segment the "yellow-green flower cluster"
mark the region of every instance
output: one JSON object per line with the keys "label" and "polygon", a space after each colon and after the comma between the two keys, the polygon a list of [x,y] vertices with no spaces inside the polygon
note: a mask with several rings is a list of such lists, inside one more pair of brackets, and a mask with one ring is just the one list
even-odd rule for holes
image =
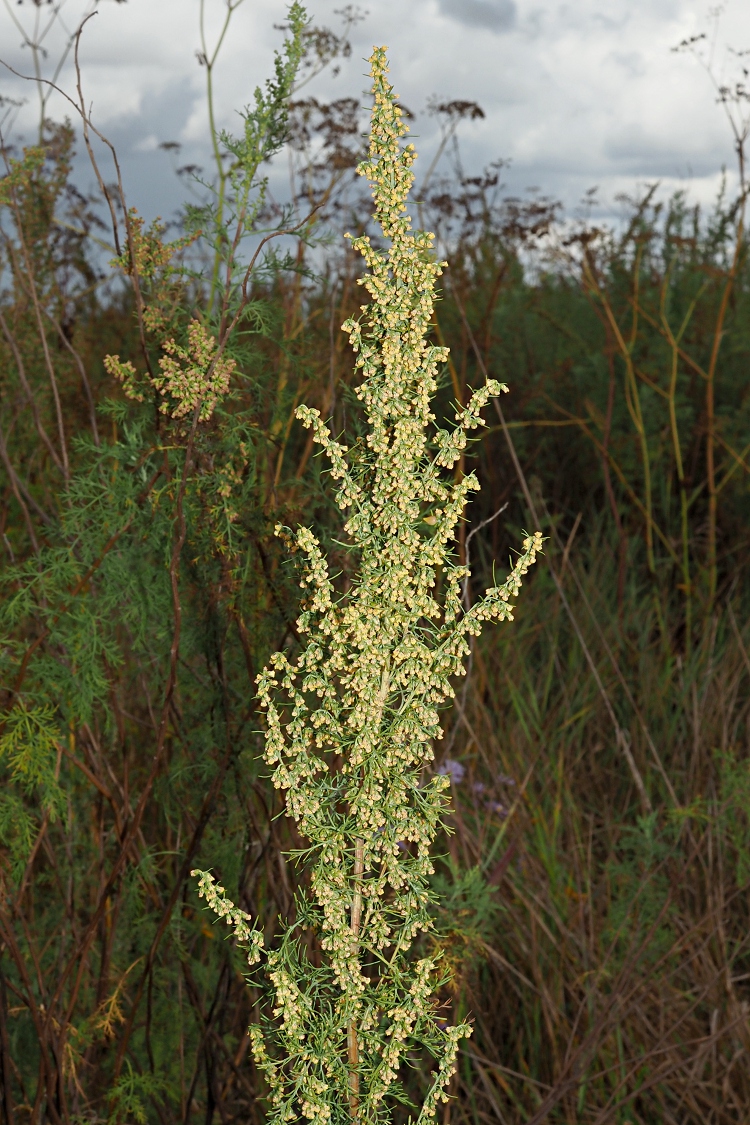
{"label": "yellow-green flower cluster", "polygon": [[434,986],[434,978],[435,962],[428,958],[419,961],[415,966],[413,983],[402,1003],[388,1011],[387,1016],[390,1022],[386,1034],[387,1041],[369,1091],[373,1106],[381,1102],[396,1079],[403,1055],[410,1043],[414,1027],[419,1015],[425,1011]]}
{"label": "yellow-green flower cluster", "polygon": [[218,884],[210,873],[196,869],[190,872],[193,877],[198,877],[198,897],[205,897],[208,905],[219,918],[224,918],[232,929],[239,945],[246,951],[248,965],[252,966],[259,961],[263,944],[263,934],[251,926],[251,916],[237,907],[226,896],[224,887]]}
{"label": "yellow-green flower cluster", "polygon": [[428,342],[435,286],[445,264],[435,260],[430,233],[413,232],[405,204],[413,181],[414,147],[400,142],[407,130],[387,77],[385,49],[377,48],[370,59],[374,94],[369,155],[358,170],[369,180],[386,249],[378,249],[366,235],[353,241],[368,266],[361,283],[371,297],[359,318],[345,323],[360,376],[357,392],[367,418],[367,440],[353,451],[334,439],[317,411],[302,406],[297,412],[328,459],[353,564],[347,593],[339,593],[319,543],[309,529],[278,530],[304,559],[300,584],[305,594],[297,628],[304,644],[295,660],[278,652],[257,680],[267,723],[265,758],[309,849],[310,891],[299,907],[316,931],[326,964],[320,969],[304,959],[301,945],[289,930],[268,964],[275,991],[275,1050],[272,1057],[259,1029],[253,1032],[255,1057],[270,1078],[274,1119],[324,1122],[332,1109],[368,1123],[387,1119],[387,1099],[408,1048],[424,1044],[436,1060],[435,1078],[421,1110],[420,1123],[433,1116],[453,1070],[460,1040],[471,1032],[466,1024],[445,1029],[434,1015],[439,966],[429,959],[413,964],[409,950],[419,933],[430,930],[430,852],[445,806],[448,778],[429,773],[433,742],[441,737],[440,712],[453,695],[451,678],[464,673],[469,641],[487,619],[512,619],[511,604],[542,543],[539,534],[527,538],[509,578],[466,612],[460,596],[467,571],[454,560],[456,528],[477,481],[471,473],[457,481],[450,476],[491,397],[507,389],[493,380],[477,390],[449,429],[438,428],[431,406],[447,351]]}
{"label": "yellow-green flower cluster", "polygon": [[[150,380],[151,386],[164,397],[159,407],[160,412],[176,419],[190,415],[200,403],[199,420],[206,421],[210,418],[219,399],[228,391],[231,376],[236,366],[236,361],[216,353],[217,342],[198,320],[191,320],[188,330],[188,347],[183,349],[174,339],[168,339],[161,345],[166,354],[158,360],[161,373]],[[143,385],[131,361],[121,361],[119,355],[108,355],[103,359],[106,371],[120,382],[127,397],[140,402],[144,400]]]}
{"label": "yellow-green flower cluster", "polygon": [[205,421],[210,418],[219,398],[227,392],[231,375],[236,365],[235,360],[214,355],[217,342],[197,320],[192,320],[188,328],[188,348],[183,348],[170,338],[161,346],[167,354],[158,360],[162,375],[154,378],[154,385],[166,399],[160,406],[160,411],[176,419],[191,414],[200,403],[199,421]]}

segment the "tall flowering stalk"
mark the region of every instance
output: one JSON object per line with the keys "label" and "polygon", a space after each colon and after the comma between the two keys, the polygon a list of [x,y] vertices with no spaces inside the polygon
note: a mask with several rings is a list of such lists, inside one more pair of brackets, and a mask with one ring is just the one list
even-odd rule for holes
{"label": "tall flowering stalk", "polygon": [[[512,620],[511,602],[542,544],[539,533],[528,539],[508,579],[465,612],[460,593],[468,570],[456,563],[452,543],[469,494],[479,486],[473,473],[454,483],[450,474],[490,397],[508,388],[492,380],[474,394],[449,431],[436,427],[430,404],[447,350],[427,343],[436,283],[444,265],[434,260],[431,234],[412,231],[405,204],[413,180],[414,146],[400,144],[407,129],[388,80],[385,48],[377,48],[370,59],[374,93],[369,156],[357,170],[370,180],[378,222],[389,249],[377,250],[366,236],[353,241],[369,268],[361,283],[372,297],[359,318],[345,322],[362,376],[358,391],[368,422],[366,441],[351,450],[333,439],[318,411],[303,406],[296,412],[329,459],[352,566],[347,592],[338,592],[318,541],[309,529],[276,529],[304,559],[301,585],[307,595],[297,625],[305,646],[294,661],[279,651],[257,681],[267,720],[265,759],[307,846],[309,889],[298,896],[297,918],[267,957],[276,1003],[264,1028],[252,1027],[254,1056],[269,1081],[273,1121],[388,1121],[390,1101],[405,1097],[397,1076],[403,1064],[424,1049],[436,1060],[417,1121],[432,1119],[452,1074],[460,1041],[471,1027],[438,1018],[435,995],[443,979],[438,958],[411,956],[415,938],[431,930],[430,852],[446,802],[447,777],[430,773],[433,740],[441,738],[439,711],[454,694],[450,678],[464,673],[469,635],[479,635],[484,620]],[[201,891],[236,930],[255,962],[261,939],[207,874],[201,874]],[[322,956],[314,965],[300,934],[312,928]]]}

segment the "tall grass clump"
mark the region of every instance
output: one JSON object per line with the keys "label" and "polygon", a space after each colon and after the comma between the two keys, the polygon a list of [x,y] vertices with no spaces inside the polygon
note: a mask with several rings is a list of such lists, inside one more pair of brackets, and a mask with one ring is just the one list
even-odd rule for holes
{"label": "tall grass clump", "polygon": [[[484,516],[509,503],[506,530],[532,521],[550,536],[544,560],[509,644],[506,633],[484,638],[474,653],[473,675],[450,735],[455,835],[445,843],[451,859],[440,872],[455,908],[443,916],[446,943],[461,967],[458,1004],[476,1011],[475,1034],[462,1056],[455,1089],[468,1118],[528,1122],[741,1122],[747,1117],[750,1059],[748,1052],[747,797],[750,697],[748,650],[748,266],[744,182],[734,199],[722,193],[711,210],[690,207],[682,194],[661,202],[653,189],[626,203],[626,220],[617,232],[585,222],[562,238],[549,203],[546,212],[492,196],[488,183],[467,182],[443,197],[439,231],[454,223],[448,300],[438,309],[438,338],[452,345],[452,378],[459,398],[488,373],[520,387],[476,452]],[[508,532],[494,522],[471,542],[475,573],[490,564]],[[462,196],[473,209],[462,227],[455,226]],[[466,881],[476,867],[485,880]]]}
{"label": "tall grass clump", "polygon": [[[275,654],[257,682],[267,722],[265,757],[301,837],[307,876],[296,897],[296,915],[267,956],[273,1009],[252,1032],[254,1059],[267,1078],[273,1121],[380,1121],[390,1119],[390,1101],[408,1100],[398,1074],[423,1049],[436,1063],[416,1119],[432,1118],[454,1068],[458,1045],[471,1031],[467,1023],[450,1024],[438,1013],[436,994],[445,977],[438,951],[415,958],[418,936],[432,932],[431,849],[445,805],[446,775],[429,772],[434,740],[441,737],[440,710],[453,695],[452,678],[463,673],[469,637],[479,635],[483,621],[512,619],[511,602],[542,543],[539,535],[524,540],[523,551],[506,581],[464,611],[461,590],[469,571],[455,559],[452,545],[468,496],[479,484],[472,474],[450,477],[486,402],[505,388],[492,379],[473,394],[450,429],[435,428],[430,405],[447,351],[426,340],[441,263],[434,261],[431,235],[412,231],[405,204],[413,180],[414,146],[399,144],[407,129],[387,77],[385,49],[379,48],[370,58],[374,100],[368,158],[357,169],[370,180],[383,249],[364,236],[353,241],[369,269],[362,282],[372,298],[362,317],[345,322],[362,376],[355,393],[365,408],[366,432],[351,449],[335,440],[317,410],[302,406],[296,411],[328,458],[339,510],[345,513],[342,575],[334,575],[312,531],[276,529],[302,558],[303,611],[297,622],[301,649],[292,657],[284,650]],[[200,885],[210,904],[233,925],[254,964],[263,938],[205,872]]]}

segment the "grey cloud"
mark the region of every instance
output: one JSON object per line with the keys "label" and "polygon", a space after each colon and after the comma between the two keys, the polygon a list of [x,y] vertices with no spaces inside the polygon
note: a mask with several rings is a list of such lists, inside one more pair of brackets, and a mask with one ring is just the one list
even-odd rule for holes
{"label": "grey cloud", "polygon": [[461,23],[472,26],[485,28],[498,32],[507,31],[515,25],[517,12],[514,0],[439,0],[439,9],[441,13]]}
{"label": "grey cloud", "polygon": [[[210,170],[211,154],[207,136],[202,142],[185,143],[177,150],[170,152],[162,151],[157,145],[166,142],[179,142],[187,119],[199,94],[194,90],[189,76],[175,75],[173,82],[162,91],[144,90],[140,112],[125,114],[100,124],[104,133],[115,148],[122,168],[127,201],[150,220],[157,215],[170,221],[191,194],[192,183],[187,176],[182,180],[176,173],[177,167],[188,165],[202,166]],[[77,182],[88,190],[95,190],[91,168],[83,145],[79,144],[75,169]],[[106,152],[99,152],[105,180],[111,178],[112,170]],[[95,102],[93,120],[97,121]]]}
{"label": "grey cloud", "polygon": [[720,136],[703,135],[696,140],[696,136],[684,135],[672,137],[656,132],[650,133],[637,123],[626,123],[618,127],[614,133],[608,137],[602,146],[602,154],[620,174],[660,177],[685,175],[689,168],[691,175],[707,176],[719,169],[726,158],[726,143],[722,144]]}

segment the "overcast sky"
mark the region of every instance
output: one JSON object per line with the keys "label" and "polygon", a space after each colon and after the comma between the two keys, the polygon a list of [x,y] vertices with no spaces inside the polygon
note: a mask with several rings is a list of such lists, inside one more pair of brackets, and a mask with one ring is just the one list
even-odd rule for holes
{"label": "overcast sky", "polygon": [[[711,8],[700,0],[362,0],[370,14],[352,32],[353,51],[336,78],[322,74],[305,92],[322,100],[364,94],[367,85],[365,60],[373,44],[389,46],[394,87],[418,119],[412,124],[424,169],[438,138],[436,122],[423,111],[430,98],[475,100],[487,116],[462,126],[461,141],[466,169],[473,174],[500,157],[511,162],[503,176],[510,192],[519,194],[533,188],[560,199],[572,213],[587,190],[597,185],[604,215],[612,212],[616,195],[659,179],[665,192],[684,187],[696,201],[709,202],[715,197],[723,165],[735,169],[731,133],[706,73],[692,56],[671,51],[681,40],[705,31],[712,35]],[[183,145],[177,162],[209,165],[204,69],[197,63],[199,0],[101,0],[98,13],[83,32],[82,57],[85,92],[96,122],[116,144],[125,170],[129,197],[147,216],[172,214],[185,193],[174,173],[175,159],[157,146],[173,140]],[[251,100],[253,87],[268,76],[286,6],[279,0],[245,0],[236,13],[225,45],[217,92],[220,121],[231,128],[238,109]],[[713,53],[713,69],[719,82],[737,77],[737,59],[727,48],[750,48],[750,1],[732,0],[724,6]],[[28,74],[32,57],[12,16],[31,32],[36,13],[32,0],[0,0],[0,58]],[[0,94],[28,100],[12,121],[13,136],[34,128],[37,111],[35,88],[0,73]],[[343,0],[310,0],[308,10],[315,22],[337,28]],[[67,0],[60,7],[69,28],[88,7],[86,0]],[[50,31],[48,67],[52,67],[65,40],[61,26]],[[226,0],[205,0],[210,26],[217,27]],[[64,67],[59,82],[71,89],[71,69]],[[52,103],[52,116],[64,114],[60,99]]]}

